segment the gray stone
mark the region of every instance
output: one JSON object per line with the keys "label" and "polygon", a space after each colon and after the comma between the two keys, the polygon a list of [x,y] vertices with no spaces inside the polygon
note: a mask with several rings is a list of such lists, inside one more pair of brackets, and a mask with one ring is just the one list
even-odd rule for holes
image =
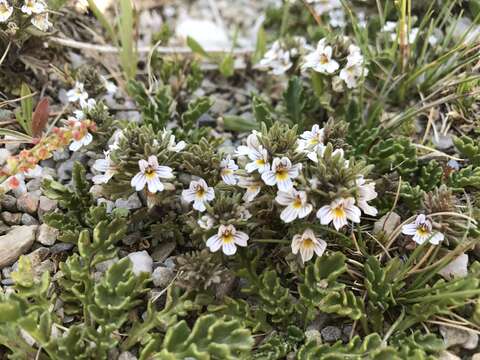
{"label": "gray stone", "polygon": [[124,351],[119,355],[118,360],[137,360],[137,357],[135,356],[131,353],[127,351]]}
{"label": "gray stone", "polygon": [[214,101],[214,103],[211,108],[211,111],[217,114],[221,114],[220,115],[224,113],[228,110],[231,105],[230,102],[221,98],[215,98]]}
{"label": "gray stone", "polygon": [[[42,176],[42,180],[45,179],[51,179],[49,180],[56,178],[57,174],[54,167],[55,167],[55,164],[53,163],[50,165],[51,164],[43,166]],[[49,160],[51,160],[50,158]]]}
{"label": "gray stone", "polygon": [[152,254],[152,257],[154,261],[159,262],[164,262],[168,257],[174,250],[176,247],[176,243],[174,242],[165,242],[167,243],[162,243],[156,248]]}
{"label": "gray stone", "polygon": [[70,160],[68,160],[58,164],[57,170],[58,180],[63,183],[64,183],[68,182],[71,178],[73,169],[74,161]]}
{"label": "gray stone", "polygon": [[134,232],[130,234],[129,234],[124,238],[122,239],[122,243],[128,246],[131,246],[141,240],[141,233],[139,232]]}
{"label": "gray stone", "polygon": [[175,272],[171,269],[164,267],[158,267],[153,271],[152,275],[152,279],[155,286],[163,289],[163,288],[167,287],[174,278],[175,276]]}
{"label": "gray stone", "polygon": [[216,121],[210,114],[206,113],[202,115],[201,115],[199,119],[198,120],[198,125],[201,127],[207,127],[207,126],[211,127],[215,127],[217,123]]}
{"label": "gray stone", "polygon": [[309,329],[305,331],[305,337],[307,341],[314,340],[318,345],[322,343],[322,339],[321,335],[319,331],[315,329]]}
{"label": "gray stone", "polygon": [[56,254],[69,251],[74,247],[74,245],[70,243],[56,243],[50,248],[50,252],[53,254]]}
{"label": "gray stone", "polygon": [[16,205],[17,201],[15,197],[11,195],[5,194],[0,199],[1,208],[4,210],[12,212],[16,212],[18,210],[17,209]]}
{"label": "gray stone", "polygon": [[89,191],[95,199],[101,198],[103,196],[102,191],[103,193],[103,188],[101,185],[95,184],[93,185],[92,185]]}
{"label": "gray stone", "polygon": [[445,346],[448,348],[459,345],[466,349],[476,349],[478,342],[478,336],[476,333],[461,329],[451,327],[443,326],[439,326],[440,332],[444,340]]}
{"label": "gray stone", "polygon": [[3,221],[0,221],[0,235],[4,235],[5,234],[10,230],[10,226],[6,225]]}
{"label": "gray stone", "polygon": [[38,225],[39,223],[37,219],[29,214],[25,213],[23,213],[21,219],[21,223],[24,225]]}
{"label": "gray stone", "polygon": [[151,274],[153,270],[153,261],[149,254],[144,250],[145,251],[134,252],[129,254],[128,257],[132,263],[132,271],[137,275],[138,275],[143,272],[146,272]]}
{"label": "gray stone", "polygon": [[61,151],[59,150],[53,152],[53,160],[57,162],[62,161],[69,159],[70,155],[69,150],[67,149],[65,149]]}
{"label": "gray stone", "polygon": [[107,260],[99,263],[95,266],[95,269],[100,272],[105,273],[110,267],[111,266],[117,262],[118,262],[118,258],[114,258],[114,259]]}
{"label": "gray stone", "polygon": [[234,274],[233,273],[229,273],[223,280],[223,281],[216,286],[215,297],[218,299],[222,299],[229,295],[232,292],[236,282],[236,278]]}
{"label": "gray stone", "polygon": [[43,219],[43,215],[48,212],[53,211],[57,208],[58,204],[56,200],[52,200],[45,196],[40,196],[39,201],[38,211],[38,215],[40,219]]}
{"label": "gray stone", "polygon": [[[26,256],[30,259],[31,262],[33,267],[40,265],[42,261],[44,261],[50,253],[49,249],[45,247],[40,247],[35,250]],[[17,263],[14,265],[15,271],[16,269],[18,264]]]}
{"label": "gray stone", "polygon": [[8,233],[6,235],[0,236],[0,268],[11,265],[13,263],[22,255],[31,248],[35,240],[35,236],[37,227],[36,225],[24,226],[15,227]]}
{"label": "gray stone", "polygon": [[54,245],[58,237],[59,233],[58,229],[51,227],[46,224],[41,224],[43,225],[40,225],[37,232],[37,236],[36,240],[43,245],[50,246]]}
{"label": "gray stone", "polygon": [[134,193],[127,199],[117,199],[115,202],[115,207],[118,208],[124,208],[129,210],[133,210],[138,209],[142,207],[142,203],[140,199],[137,194],[138,193]]}
{"label": "gray stone", "polygon": [[401,217],[397,214],[394,212],[389,212],[380,218],[379,220],[375,222],[374,227],[374,231],[373,229],[374,234],[379,234],[382,230],[385,234],[390,235],[395,229],[395,228],[399,226],[401,222]]}
{"label": "gray stone", "polygon": [[25,212],[31,214],[35,214],[38,208],[39,202],[39,198],[38,196],[31,193],[27,192],[17,199],[17,207],[19,211]]}
{"label": "gray stone", "polygon": [[5,211],[1,213],[1,217],[4,222],[8,225],[19,225],[21,222],[22,213],[13,213]]}
{"label": "gray stone", "polygon": [[42,178],[35,178],[31,180],[26,184],[27,191],[28,190],[30,192],[36,191],[41,189]]}
{"label": "gray stone", "polygon": [[340,329],[338,327],[334,326],[327,326],[321,330],[321,334],[324,341],[329,342],[333,342],[338,341],[341,337],[342,333]]}
{"label": "gray stone", "polygon": [[175,269],[176,265],[174,257],[169,257],[163,262],[164,266],[171,269]]}

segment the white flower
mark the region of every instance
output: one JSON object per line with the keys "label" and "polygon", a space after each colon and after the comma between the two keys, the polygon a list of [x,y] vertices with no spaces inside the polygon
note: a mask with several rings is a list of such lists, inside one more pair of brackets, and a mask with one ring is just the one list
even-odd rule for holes
{"label": "white flower", "polygon": [[89,133],[88,130],[82,121],[74,120],[76,119],[71,118],[73,130],[72,131],[73,141],[70,143],[69,148],[72,151],[77,151],[83,146],[87,146],[92,142],[93,138],[92,134]]}
{"label": "white flower", "polygon": [[363,11],[359,11],[357,15],[358,19],[358,24],[360,28],[366,28],[368,23],[367,22],[366,17],[366,13]]}
{"label": "white flower", "polygon": [[209,230],[213,227],[214,223],[214,218],[211,216],[207,214],[200,217],[200,218],[197,222],[197,223],[201,228],[205,230]]}
{"label": "white flower", "polygon": [[240,177],[238,182],[238,186],[239,186],[246,189],[246,191],[242,199],[247,202],[250,202],[254,200],[254,199],[259,193],[261,189],[262,184],[261,182],[254,179],[255,178],[250,178]]}
{"label": "white flower", "polygon": [[236,215],[237,215],[239,220],[246,221],[252,217],[252,215],[249,210],[245,207],[244,206],[240,206],[236,208]]}
{"label": "white flower", "polygon": [[302,138],[297,141],[298,146],[297,151],[306,153],[308,158],[315,162],[318,162],[318,155],[322,156],[325,148],[324,143],[324,129],[320,128],[318,124],[314,124],[311,131],[305,131],[299,136]]}
{"label": "white flower", "polygon": [[432,224],[430,220],[428,220],[424,214],[419,214],[416,218],[414,223],[408,224],[402,227],[402,234],[413,236],[413,239],[416,243],[421,244],[428,240],[432,244],[437,245],[444,240],[444,235],[439,232],[433,232],[432,228]]}
{"label": "white flower", "polygon": [[303,165],[300,164],[292,165],[291,161],[286,157],[280,158],[274,158],[273,160],[271,169],[269,169],[262,173],[262,179],[266,184],[272,186],[276,184],[279,190],[288,192],[293,188],[293,184],[292,180],[299,176],[300,171]]}
{"label": "white flower", "polygon": [[45,13],[36,14],[32,17],[31,22],[35,27],[44,32],[48,31],[49,28],[53,25],[48,19],[48,12],[43,12]]}
{"label": "white flower", "polygon": [[169,139],[169,143],[167,148],[168,150],[173,152],[177,152],[177,153],[183,150],[186,146],[187,145],[185,141],[179,141],[177,144],[175,140],[175,135],[171,134]]}
{"label": "white flower", "polygon": [[368,202],[376,198],[378,194],[375,190],[375,183],[373,182],[366,183],[365,179],[360,175],[356,180],[356,186],[357,184],[359,195],[358,193],[357,203],[361,210],[362,209],[365,214],[373,216],[377,215],[378,211],[376,208],[368,204]]}
{"label": "white flower", "polygon": [[96,184],[103,184],[108,182],[116,173],[116,168],[110,157],[109,152],[105,152],[105,159],[97,159],[93,165],[93,169],[103,174],[100,174],[93,176],[92,181]]}
{"label": "white flower", "polygon": [[395,32],[397,27],[397,22],[393,21],[386,21],[382,29],[383,32]]}
{"label": "white flower", "polygon": [[80,99],[80,105],[82,109],[82,111],[90,111],[94,108],[96,104],[96,100],[92,98],[87,98],[89,99],[85,100]]}
{"label": "white flower", "polygon": [[293,65],[290,58],[290,51],[283,49],[282,44],[277,39],[272,45],[270,49],[265,53],[264,57],[260,60],[259,64],[259,68],[270,69],[272,74],[277,75],[281,75],[287,72]]}
{"label": "white flower", "polygon": [[220,225],[218,233],[214,235],[208,239],[206,244],[209,248],[211,252],[215,252],[222,248],[223,253],[226,255],[231,255],[235,254],[237,249],[236,246],[246,247],[249,238],[247,234],[243,232],[237,231],[233,225]]}
{"label": "white flower", "polygon": [[237,182],[237,178],[234,171],[238,170],[238,167],[233,159],[230,158],[230,154],[226,158],[221,161],[220,166],[221,169],[220,172],[221,177],[224,183],[230,185],[236,185]]}
{"label": "white flower", "polygon": [[252,161],[245,166],[245,168],[250,174],[256,170],[261,174],[269,168],[268,159],[268,153],[259,142],[258,139],[257,134],[253,133],[248,136],[247,141],[247,146],[239,146],[237,149],[236,154],[240,156],[245,155]]}
{"label": "white flower", "polygon": [[345,14],[342,8],[336,9],[329,12],[329,18],[330,16],[329,24],[334,28],[344,28],[346,25]]}
{"label": "white flower", "polygon": [[108,80],[102,75],[100,77],[107,92],[107,93],[111,95],[116,93],[118,89],[118,88],[113,82]]}
{"label": "white flower", "polygon": [[340,71],[339,77],[346,83],[347,87],[351,89],[357,87],[357,80],[362,77],[365,77],[368,73],[368,69],[365,68],[364,63],[364,59],[358,47],[354,45],[350,45],[349,50],[349,54],[347,57],[347,63],[345,67]]}
{"label": "white flower", "polygon": [[[391,33],[389,38],[393,41],[395,41],[398,36],[398,41],[400,44],[401,40],[399,34],[397,37],[397,22],[389,21],[387,21],[382,29],[383,32]],[[415,27],[410,29],[410,32],[407,31],[408,26],[405,22],[404,27],[404,31],[407,37],[407,41],[410,45],[414,43],[419,31],[419,28]]]}
{"label": "white flower", "polygon": [[24,3],[25,4],[21,7],[21,11],[27,15],[38,14],[42,13],[46,11],[46,5],[43,1],[37,0],[25,0]]}
{"label": "white flower", "polygon": [[185,201],[189,202],[193,202],[193,208],[198,211],[202,212],[206,210],[205,204],[215,198],[214,189],[208,186],[204,179],[200,178],[198,181],[192,180],[188,189],[182,191],[182,197]]}
{"label": "white flower", "polygon": [[148,157],[148,161],[141,159],[138,163],[140,171],[132,178],[131,182],[131,186],[135,188],[136,191],[141,191],[147,184],[148,192],[153,193],[160,192],[164,190],[164,186],[160,179],[162,178],[166,179],[170,179],[174,177],[172,168],[166,166],[162,166],[158,164],[158,159],[154,154]]}
{"label": "white flower", "polygon": [[287,206],[281,213],[280,218],[286,223],[291,222],[298,218],[300,219],[304,218],[310,214],[313,209],[312,205],[307,203],[307,196],[306,192],[302,191],[298,191],[292,188],[289,192],[279,191],[275,199],[280,205]]}
{"label": "white flower", "polygon": [[315,233],[310,229],[306,229],[302,235],[298,234],[293,237],[291,246],[293,254],[297,254],[299,251],[303,262],[309,261],[313,256],[314,252],[318,256],[322,256],[327,246],[326,242],[321,239],[316,237]]}
{"label": "white flower", "polygon": [[331,46],[326,46],[326,39],[321,39],[318,43],[316,50],[305,57],[305,61],[301,69],[306,69],[310,68],[317,72],[325,74],[331,74],[335,72],[339,69],[339,64],[332,58],[332,54],[333,50]]}
{"label": "white flower", "polygon": [[348,224],[347,219],[352,221],[356,223],[360,223],[360,218],[361,212],[359,208],[355,206],[355,202],[354,198],[340,198],[333,201],[330,205],[326,205],[319,209],[316,217],[320,219],[321,224],[326,225],[333,221],[333,224],[337,231],[338,230]]}
{"label": "white flower", "polygon": [[77,81],[74,87],[67,92],[67,98],[69,102],[77,102],[75,101],[85,102],[88,98],[88,94],[84,89],[84,84]]}
{"label": "white flower", "polygon": [[9,3],[7,0],[0,0],[0,23],[2,22],[6,22],[12,14],[13,12],[13,8]]}

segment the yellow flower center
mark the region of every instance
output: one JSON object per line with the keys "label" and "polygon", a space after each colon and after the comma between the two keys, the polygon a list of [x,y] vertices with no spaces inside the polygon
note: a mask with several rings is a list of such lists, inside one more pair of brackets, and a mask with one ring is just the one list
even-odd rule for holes
{"label": "yellow flower center", "polygon": [[203,198],[201,197],[203,197],[205,193],[205,189],[202,186],[198,185],[197,185],[195,189],[195,190],[197,197]]}
{"label": "yellow flower center", "polygon": [[336,218],[341,218],[345,216],[345,212],[342,205],[340,205],[332,209],[333,215]]}
{"label": "yellow flower center", "polygon": [[329,58],[324,54],[321,54],[320,57],[320,63],[323,64],[327,64],[329,62]]}
{"label": "yellow flower center", "polygon": [[277,167],[276,172],[276,179],[279,180],[279,181],[288,179],[288,170],[284,167]]}
{"label": "yellow flower center", "polygon": [[261,165],[261,166],[265,165],[265,161],[263,159],[259,159],[255,161],[257,165]]}
{"label": "yellow flower center", "polygon": [[8,9],[6,5],[4,4],[0,4],[0,14],[6,14],[8,13]]}
{"label": "yellow flower center", "polygon": [[156,173],[155,170],[151,167],[147,167],[147,169],[145,171],[145,177],[146,175],[147,180],[151,180],[155,178],[156,177]]}
{"label": "yellow flower center", "polygon": [[417,233],[421,236],[423,237],[428,235],[429,233],[429,231],[427,227],[423,225],[417,228]]}
{"label": "yellow flower center", "polygon": [[222,242],[225,244],[233,243],[234,240],[232,232],[227,230],[222,235]]}
{"label": "yellow flower center", "polygon": [[292,205],[293,205],[294,208],[298,209],[302,207],[302,202],[299,196],[297,196],[294,201]]}
{"label": "yellow flower center", "polygon": [[304,248],[309,249],[314,247],[314,241],[310,238],[306,238],[308,239],[303,239],[303,240],[302,244]]}

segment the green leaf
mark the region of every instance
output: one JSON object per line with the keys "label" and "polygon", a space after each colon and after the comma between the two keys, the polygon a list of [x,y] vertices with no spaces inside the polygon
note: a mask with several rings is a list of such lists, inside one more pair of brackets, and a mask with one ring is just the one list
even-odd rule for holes
{"label": "green leaf", "polygon": [[234,73],[234,59],[232,55],[230,54],[226,54],[222,60],[219,65],[219,69],[223,76],[228,77],[232,76]]}
{"label": "green leaf", "polygon": [[189,36],[187,36],[187,41],[186,39],[187,45],[194,53],[204,57],[209,58],[209,56],[208,54],[198,42],[193,38]]}
{"label": "green leaf", "polygon": [[253,119],[247,119],[244,117],[233,115],[224,115],[223,120],[224,128],[229,131],[242,132],[248,132],[255,129],[258,130],[259,126],[257,122]]}
{"label": "green leaf", "polygon": [[303,120],[303,110],[305,106],[305,100],[303,94],[303,85],[301,79],[297,77],[292,77],[289,81],[288,86],[284,94],[284,99],[289,117],[292,121],[293,124],[297,124],[301,127]]}
{"label": "green leaf", "polygon": [[257,38],[255,50],[252,60],[253,64],[255,64],[259,62],[263,57],[267,50],[266,37],[266,33],[264,29],[263,25],[261,25],[257,33]]}
{"label": "green leaf", "polygon": [[21,103],[21,116],[17,116],[17,119],[24,130],[28,135],[32,135],[32,125],[33,105],[33,101],[32,94],[29,87],[26,83],[22,83],[21,88],[20,94],[22,98]]}
{"label": "green leaf", "polygon": [[118,30],[120,41],[120,62],[126,78],[128,80],[134,79],[137,72],[137,60],[138,56],[136,48],[134,33],[135,29],[134,22],[134,9],[131,0],[119,0],[120,8],[120,12]]}

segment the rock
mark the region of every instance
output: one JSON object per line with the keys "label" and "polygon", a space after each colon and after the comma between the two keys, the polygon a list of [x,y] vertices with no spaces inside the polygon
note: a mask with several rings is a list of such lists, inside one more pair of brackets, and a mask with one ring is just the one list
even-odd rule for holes
{"label": "rock", "polygon": [[31,193],[27,192],[17,199],[17,207],[19,211],[25,212],[31,214],[35,214],[38,208],[39,202],[39,198],[38,196]]}
{"label": "rock", "polygon": [[388,235],[389,235],[400,225],[401,221],[401,217],[397,214],[394,212],[389,212],[383,216],[377,221],[375,222],[374,227],[374,231],[373,229],[374,234],[377,234],[383,231]]}
{"label": "rock", "polygon": [[236,282],[236,278],[234,274],[233,273],[229,273],[223,280],[223,281],[219,283],[216,287],[215,296],[218,299],[222,299],[226,296],[227,296],[232,292]]}
{"label": "rock", "polygon": [[8,149],[4,148],[1,148],[0,151],[0,166],[2,166],[6,163],[7,159],[11,157],[11,153]]}
{"label": "rock", "polygon": [[101,185],[95,184],[93,185],[92,185],[89,191],[95,199],[101,198],[103,195],[103,188]]}
{"label": "rock", "polygon": [[37,236],[36,240],[43,245],[50,246],[54,245],[58,237],[59,233],[58,229],[51,227],[46,224],[41,224],[43,225],[40,225],[37,232]]}
{"label": "rock", "polygon": [[174,250],[176,247],[176,243],[174,242],[167,242],[165,243],[161,243],[154,251],[152,255],[153,260],[157,262],[164,262],[168,257]]}
{"label": "rock", "polygon": [[469,258],[467,254],[461,254],[453,260],[446,266],[437,272],[441,275],[441,276],[448,280],[450,280],[454,278],[463,277],[467,276],[468,272],[467,266]]}
{"label": "rock", "polygon": [[68,160],[58,164],[57,170],[58,180],[63,183],[67,183],[71,178],[73,169],[74,161],[72,160]]}
{"label": "rock", "polygon": [[5,211],[1,213],[1,217],[4,222],[8,225],[19,225],[21,222],[22,213],[13,213]]}
{"label": "rock", "polygon": [[203,113],[198,120],[198,126],[201,127],[216,127],[217,122],[216,121],[210,114],[206,113]]}
{"label": "rock", "polygon": [[111,213],[114,209],[115,207],[115,203],[112,201],[108,200],[104,198],[101,198],[97,199],[97,205],[104,204],[105,204],[106,210],[107,213]]}
{"label": "rock", "polygon": [[211,108],[211,110],[212,112],[220,115],[224,114],[228,110],[231,105],[230,102],[221,98],[215,98],[214,101],[215,101]]}
{"label": "rock", "polygon": [[110,267],[111,266],[117,262],[118,262],[118,258],[114,258],[114,259],[107,260],[99,263],[95,266],[95,269],[100,272],[105,273]]}
{"label": "rock", "polygon": [[327,326],[321,330],[322,339],[327,342],[334,342],[340,339],[341,337],[342,332],[341,331],[338,327],[334,326]]}
{"label": "rock", "polygon": [[228,48],[231,46],[226,33],[224,29],[211,20],[197,19],[190,17],[187,15],[183,15],[179,17],[175,30],[175,32],[178,37],[186,40],[188,36],[194,38],[202,47],[207,49],[216,48]]}
{"label": "rock", "polygon": [[17,200],[14,196],[6,194],[0,198],[0,201],[1,209],[12,212],[16,212],[17,210],[17,205],[16,207]]}
{"label": "rock", "polygon": [[129,254],[128,257],[132,263],[132,269],[135,274],[138,275],[142,272],[146,272],[151,274],[153,270],[153,261],[149,254],[144,250],[145,251],[134,252]]}
{"label": "rock", "polygon": [[53,254],[56,254],[69,251],[74,247],[74,245],[70,243],[56,243],[50,248],[50,252]]}
{"label": "rock", "polygon": [[63,161],[69,159],[70,155],[69,150],[67,149],[65,149],[61,151],[59,150],[57,150],[53,152],[53,160],[57,162]]}
{"label": "rock", "polygon": [[163,263],[164,266],[171,269],[175,269],[176,265],[174,257],[168,257]]}
{"label": "rock", "polygon": [[[33,267],[40,265],[41,262],[45,260],[50,253],[49,249],[45,247],[39,247],[39,248],[30,253],[31,254],[26,255],[30,260],[32,264]],[[14,266],[15,270],[18,270],[16,269],[17,265],[17,262]]]}
{"label": "rock", "polygon": [[451,327],[441,326],[439,327],[441,335],[444,339],[445,344],[447,348],[454,346],[459,345],[467,349],[473,349],[477,347],[478,341],[478,334],[465,330]]}
{"label": "rock", "polygon": [[0,221],[0,235],[4,235],[5,234],[9,231],[11,227],[5,224],[4,222]]}
{"label": "rock", "polygon": [[21,226],[15,227],[8,233],[6,235],[0,236],[0,268],[11,265],[13,263],[22,255],[31,248],[35,240],[35,235],[37,227],[36,225],[31,225],[29,226]]}
{"label": "rock", "polygon": [[31,192],[36,191],[41,189],[42,178],[35,178],[31,180],[26,184],[27,191]]}
{"label": "rock", "polygon": [[38,215],[40,219],[43,219],[43,215],[48,212],[53,211],[57,208],[58,204],[56,200],[52,200],[45,196],[40,196],[39,201],[38,211]]}
{"label": "rock", "polygon": [[447,351],[442,351],[439,355],[439,356],[438,360],[461,360],[461,358]]}
{"label": "rock", "polygon": [[124,351],[119,355],[118,360],[137,360],[137,357],[135,356],[131,353],[127,351]]}
{"label": "rock", "polygon": [[471,359],[472,360],[480,360],[480,353],[477,353],[473,355]]}
{"label": "rock", "polygon": [[155,286],[163,289],[163,288],[167,287],[174,278],[175,274],[173,270],[165,267],[158,267],[153,271],[152,275],[152,279]]}
{"label": "rock", "polygon": [[453,141],[453,139],[451,135],[444,135],[440,134],[439,133],[438,138],[435,136],[432,137],[432,141],[436,148],[440,150],[446,150],[454,146]]}
{"label": "rock", "polygon": [[118,208],[124,208],[129,210],[133,210],[141,208],[143,206],[141,201],[137,194],[138,193],[133,193],[127,200],[123,199],[117,199],[115,202],[115,207]]}
{"label": "rock", "polygon": [[37,219],[30,215],[26,213],[23,213],[21,219],[21,223],[24,225],[38,225],[39,223]]}

